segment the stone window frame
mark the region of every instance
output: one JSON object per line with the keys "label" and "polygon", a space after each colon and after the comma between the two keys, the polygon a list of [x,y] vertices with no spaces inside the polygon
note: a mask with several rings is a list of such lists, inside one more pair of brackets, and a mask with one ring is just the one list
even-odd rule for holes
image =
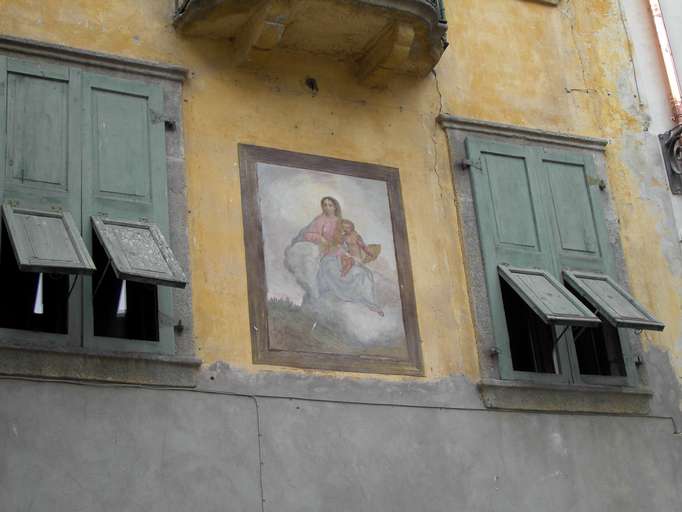
{"label": "stone window frame", "polygon": [[[494,337],[487,289],[470,173],[461,164],[466,157],[465,140],[470,135],[492,141],[522,145],[533,145],[553,149],[577,151],[592,156],[598,177],[608,183],[605,156],[608,140],[521,127],[445,114],[437,119],[447,135],[452,175],[468,281],[469,305],[473,316],[481,379],[478,385],[484,404],[490,408],[583,412],[645,414],[650,411],[650,400],[653,394],[646,384],[648,380],[645,367],[637,365],[638,386],[587,385],[583,384],[550,384],[501,378],[496,356],[497,342]],[[609,241],[612,248],[618,280],[627,290],[628,286],[618,220],[610,191],[607,186],[602,203]],[[621,333],[621,342],[630,344],[633,354],[642,354],[641,340],[632,332]]]}
{"label": "stone window frame", "polygon": [[189,256],[185,166],[183,141],[182,108],[183,102],[182,87],[189,74],[186,69],[178,66],[135,59],[9,36],[0,36],[0,55],[17,58],[40,64],[60,64],[119,78],[139,81],[161,87],[164,97],[164,117],[170,129],[166,130],[166,154],[168,203],[170,223],[169,243],[188,279],[185,289],[172,289],[175,342],[175,352],[169,355],[135,352],[112,352],[70,347],[66,348],[0,342],[0,375],[87,380],[182,387],[194,387],[201,360],[195,356],[192,315],[192,287]]}

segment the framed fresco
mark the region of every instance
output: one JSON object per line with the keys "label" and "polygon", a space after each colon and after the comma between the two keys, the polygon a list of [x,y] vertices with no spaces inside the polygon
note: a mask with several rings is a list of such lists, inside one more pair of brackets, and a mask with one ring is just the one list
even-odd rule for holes
{"label": "framed fresco", "polygon": [[387,167],[240,144],[239,155],[253,358],[255,363],[322,369],[393,374],[423,375],[419,335],[409,253],[398,170]]}

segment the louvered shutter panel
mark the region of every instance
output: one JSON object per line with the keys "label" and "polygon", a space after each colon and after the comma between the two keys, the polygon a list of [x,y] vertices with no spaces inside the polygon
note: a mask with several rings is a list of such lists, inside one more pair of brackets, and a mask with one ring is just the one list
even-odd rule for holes
{"label": "louvered shutter panel", "polygon": [[80,72],[62,66],[29,63],[11,58],[0,58],[5,84],[0,89],[5,91],[5,98],[2,102],[4,143],[2,164],[3,200],[22,207],[43,210],[66,210],[71,212],[80,228],[81,214],[81,191],[79,141]]}
{"label": "louvered shutter panel", "polygon": [[[589,154],[537,148],[540,170],[547,183],[547,214],[553,227],[555,248],[558,264],[564,278],[567,271],[578,271],[603,275],[604,279],[609,280],[615,276],[615,264],[613,251],[608,239],[606,221],[602,205],[604,193],[600,188],[600,180],[597,174],[593,157]],[[628,384],[635,385],[637,377],[630,344],[621,332],[621,350],[625,362]],[[594,376],[576,375],[576,379],[586,382],[590,380],[597,382]],[[569,280],[568,284],[574,288],[577,296],[581,296],[578,284]],[[576,352],[572,336],[568,346],[572,353]],[[578,338],[575,343],[585,342],[585,338]],[[608,315],[601,317],[608,321]]]}
{"label": "louvered shutter panel", "polygon": [[611,273],[613,268],[613,256],[608,241],[605,220],[601,202],[599,183],[591,156],[554,150],[538,149],[542,173],[548,184],[547,206],[553,229],[559,264],[562,269],[575,269],[597,271]]}
{"label": "louvered shutter panel", "polygon": [[[33,265],[19,265],[25,271],[41,270],[48,272],[69,273],[92,272],[92,264],[80,238],[81,222],[81,166],[80,141],[81,72],[61,65],[28,62],[20,59],[0,56],[0,200],[10,214],[21,212],[17,218],[23,229],[17,238],[7,231],[18,259],[32,258]],[[29,340],[39,342],[79,345],[81,337],[80,310],[81,294],[77,286],[69,297],[68,312],[68,335],[48,334],[30,331],[3,331],[3,338],[25,342]],[[54,229],[48,226],[55,219],[68,219]],[[0,247],[0,251],[13,251],[11,247]],[[24,243],[18,240],[24,234]]]}
{"label": "louvered shutter panel", "polygon": [[[156,224],[168,240],[168,207],[164,125],[163,120],[163,91],[156,85],[87,73],[83,77],[83,99],[84,107],[83,136],[83,222],[87,246],[92,246],[93,231],[91,225],[91,218],[103,218]],[[170,353],[174,351],[171,292],[167,287],[158,286],[159,342],[136,340],[114,340],[94,337],[92,303],[89,299],[85,301],[84,322],[86,343],[105,349],[113,347],[122,350],[148,351]],[[92,280],[86,280],[85,298],[92,297]]]}
{"label": "louvered shutter panel", "polygon": [[[467,156],[471,163],[470,172],[488,295],[494,334],[500,353],[500,368],[503,378],[518,377],[520,372],[513,371],[509,349],[509,339],[497,266],[508,266],[543,270],[558,278],[558,271],[554,260],[552,239],[543,199],[546,194],[546,184],[538,175],[537,163],[532,149],[524,146],[495,142],[468,136],[466,143]],[[567,381],[566,375],[552,376],[546,377],[559,381]],[[560,351],[565,351],[565,344],[559,346]],[[560,357],[567,357],[566,353],[560,352]]]}

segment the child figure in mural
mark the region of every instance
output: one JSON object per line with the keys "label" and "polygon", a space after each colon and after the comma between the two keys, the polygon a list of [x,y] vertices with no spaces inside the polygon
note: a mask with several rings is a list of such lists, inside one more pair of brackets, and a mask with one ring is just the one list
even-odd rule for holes
{"label": "child figure in mural", "polygon": [[342,218],[341,206],[335,198],[327,196],[322,198],[320,204],[322,212],[293,239],[291,245],[287,250],[290,259],[292,249],[298,244],[303,242],[312,243],[318,246],[320,256],[319,263],[313,283],[301,273],[292,270],[291,261],[287,266],[300,278],[299,283],[311,293],[311,298],[315,299],[327,293],[342,301],[358,303],[383,317],[384,313],[376,298],[374,277],[370,269],[365,264],[376,259],[381,249],[380,245],[366,245],[359,234],[355,230],[354,224]]}
{"label": "child figure in mural", "polygon": [[366,245],[360,234],[355,230],[355,226],[353,222],[344,218],[341,222],[340,246],[341,272],[341,276],[345,277],[356,263],[368,263],[375,260],[378,256],[382,247],[376,244]]}

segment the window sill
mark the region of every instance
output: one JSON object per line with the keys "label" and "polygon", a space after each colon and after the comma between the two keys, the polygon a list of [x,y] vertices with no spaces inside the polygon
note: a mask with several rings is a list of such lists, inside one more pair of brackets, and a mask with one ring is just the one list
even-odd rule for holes
{"label": "window sill", "polygon": [[537,3],[549,5],[556,6],[559,4],[560,0],[528,0],[528,1]]}
{"label": "window sill", "polygon": [[528,410],[554,412],[569,412],[631,414],[643,415],[650,413],[650,400],[653,394],[650,389],[597,385],[581,385],[541,384],[526,382],[489,379],[483,379],[478,386],[484,405],[489,409]]}
{"label": "window sill", "polygon": [[0,375],[76,380],[87,380],[104,382],[192,388],[196,386],[196,375],[202,361],[196,357],[132,353],[91,352],[75,349],[27,347],[3,344],[0,348]]}

